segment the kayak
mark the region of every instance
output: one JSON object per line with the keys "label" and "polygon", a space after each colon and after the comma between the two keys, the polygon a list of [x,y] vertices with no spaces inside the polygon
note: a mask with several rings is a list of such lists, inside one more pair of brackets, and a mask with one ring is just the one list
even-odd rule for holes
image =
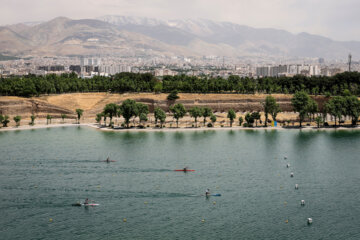
{"label": "kayak", "polygon": [[83,206],[87,207],[88,206],[98,206],[101,204],[91,203],[87,204],[81,203],[74,203],[76,204],[72,204],[72,206],[79,206],[79,207]]}
{"label": "kayak", "polygon": [[211,196],[220,197],[222,195],[220,194],[211,194],[209,195],[204,195],[207,197]]}
{"label": "kayak", "polygon": [[102,162],[117,162],[115,160],[111,160],[107,161],[108,160],[102,160]]}
{"label": "kayak", "polygon": [[178,171],[189,172],[193,172],[196,170],[187,170],[181,169],[177,169],[173,171]]}

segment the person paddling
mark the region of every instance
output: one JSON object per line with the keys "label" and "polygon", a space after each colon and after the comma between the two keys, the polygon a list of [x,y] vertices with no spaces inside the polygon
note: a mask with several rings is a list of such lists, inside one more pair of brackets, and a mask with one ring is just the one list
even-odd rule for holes
{"label": "person paddling", "polygon": [[188,170],[188,167],[184,167],[183,170],[185,172],[189,171]]}
{"label": "person paddling", "polygon": [[205,196],[209,196],[210,194],[210,190],[208,189],[206,189],[205,194]]}
{"label": "person paddling", "polygon": [[108,157],[107,156],[106,162],[109,163],[110,162],[110,158]]}
{"label": "person paddling", "polygon": [[87,197],[86,200],[84,202],[85,205],[89,204],[89,199]]}

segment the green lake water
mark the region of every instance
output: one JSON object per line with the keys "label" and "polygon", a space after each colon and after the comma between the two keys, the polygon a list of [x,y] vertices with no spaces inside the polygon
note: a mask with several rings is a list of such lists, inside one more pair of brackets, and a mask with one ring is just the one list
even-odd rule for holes
{"label": "green lake water", "polygon": [[[223,239],[360,239],[360,131],[355,130],[335,131],[260,130],[161,132],[105,132],[84,127],[66,127],[23,131],[0,132],[0,239]],[[95,207],[74,207],[70,205],[86,198],[94,200],[101,205]],[[208,187],[212,193],[221,193],[221,197],[205,197],[204,192]],[[186,173],[172,171],[185,166],[197,171]],[[100,162],[108,156],[117,162],[108,163]],[[307,225],[308,217],[313,218],[313,225]],[[306,202],[305,207],[299,204],[303,198]],[[299,184],[299,189],[295,191],[295,184]],[[290,177],[292,171],[295,177]]]}

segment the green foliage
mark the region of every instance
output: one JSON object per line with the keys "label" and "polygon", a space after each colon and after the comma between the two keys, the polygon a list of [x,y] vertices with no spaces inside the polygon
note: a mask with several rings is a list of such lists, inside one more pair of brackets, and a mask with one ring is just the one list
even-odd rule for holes
{"label": "green foliage", "polygon": [[299,113],[300,127],[302,127],[302,123],[304,120],[308,110],[308,106],[310,102],[310,98],[308,94],[304,91],[298,91],[300,92],[296,92],[294,96],[291,100],[294,110],[294,111]]}
{"label": "green foliage", "polygon": [[194,117],[195,123],[195,127],[197,127],[197,118],[202,116],[203,112],[201,108],[198,107],[194,107],[190,109],[189,112],[190,115],[193,119]]}
{"label": "green foliage", "polygon": [[3,116],[1,115],[0,114],[1,118],[0,116],[1,123],[3,124],[3,127],[7,127],[8,123],[10,122],[9,117],[8,115]]}
{"label": "green foliage", "polygon": [[154,92],[157,93],[161,93],[163,89],[162,83],[160,82],[159,82],[155,84],[154,88]]}
{"label": "green foliage", "polygon": [[[45,94],[80,92],[106,92],[111,89],[113,93],[136,92],[171,92],[175,90],[180,92],[195,93],[210,93],[233,92],[245,94],[262,93],[286,93],[293,94],[298,91],[304,91],[316,95],[320,94],[330,96],[330,94],[337,95],[343,94],[344,90],[348,90],[353,95],[360,95],[360,73],[356,72],[345,72],[332,77],[319,76],[307,77],[299,75],[292,77],[268,77],[256,79],[245,77],[231,76],[227,79],[218,77],[211,77],[203,76],[199,77],[182,75],[176,76],[165,76],[161,83],[152,75],[148,73],[143,74],[129,73],[120,73],[110,77],[96,76],[90,79],[85,79],[79,78],[75,73],[58,75],[52,74],[41,76],[29,75],[21,77],[14,76],[7,78],[0,78],[0,95],[22,96],[28,97]],[[172,98],[169,100],[177,100]]]}
{"label": "green foliage", "polygon": [[232,109],[231,108],[228,112],[227,117],[228,118],[230,119],[230,126],[231,128],[233,123],[235,118],[236,118],[236,114],[234,110]]}
{"label": "green foliage", "polygon": [[318,116],[315,118],[315,122],[317,123],[317,127],[319,128],[321,123],[323,122],[322,119],[322,117]]}
{"label": "green foliage", "polygon": [[208,107],[204,107],[202,110],[202,116],[204,119],[204,127],[206,123],[206,118],[211,116],[213,115],[212,110]]}
{"label": "green foliage", "polygon": [[210,117],[211,122],[214,124],[216,122],[217,118],[213,113]]}
{"label": "green foliage", "polygon": [[276,103],[276,99],[275,98],[271,96],[267,96],[264,103],[263,103],[265,118],[265,127],[267,126],[268,118],[268,114],[272,115],[273,121],[276,121],[276,117],[279,112],[281,112],[281,110],[279,104]]}
{"label": "green foliage", "polygon": [[97,115],[96,113],[96,119],[95,117],[96,122],[100,124],[101,123],[102,115],[103,117],[102,113],[98,113]]}
{"label": "green foliage", "polygon": [[15,120],[16,126],[20,126],[21,116],[16,116],[13,118],[14,122]]}
{"label": "green foliage", "polygon": [[155,124],[157,124],[157,121],[160,121],[161,124],[160,125],[162,129],[163,125],[164,121],[165,123],[166,118],[166,114],[161,108],[157,107],[156,109],[155,107],[154,114],[155,120]]}
{"label": "green foliage", "polygon": [[52,116],[48,114],[47,115],[46,120],[47,118],[47,124],[49,124],[49,121],[51,125]]}
{"label": "green foliage", "polygon": [[103,110],[104,114],[105,114],[110,118],[110,122],[111,122],[113,117],[116,116],[117,116],[118,112],[119,106],[114,103],[110,103],[105,106]]}
{"label": "green foliage", "polygon": [[332,98],[326,103],[326,108],[329,114],[331,114],[335,119],[335,125],[336,127],[336,122],[338,118],[339,123],[340,123],[342,116],[346,114],[346,103],[344,97],[338,96],[336,96]]}
{"label": "green foliage", "polygon": [[62,122],[64,123],[65,118],[67,118],[67,115],[65,114],[61,114]]}
{"label": "green foliage", "polygon": [[76,109],[77,118],[78,122],[78,125],[80,123],[80,119],[83,114],[84,110],[82,109]]}
{"label": "green foliage", "polygon": [[239,126],[243,126],[242,125],[244,121],[243,117],[241,115],[239,118]]}
{"label": "green foliage", "polygon": [[124,117],[127,128],[129,128],[129,124],[130,120],[133,116],[136,116],[138,109],[137,111],[137,106],[135,101],[130,99],[127,99],[122,103],[120,107],[123,117]]}
{"label": "green foliage", "polygon": [[0,123],[1,125],[4,119],[4,117],[1,113],[0,116]]}
{"label": "green foliage", "polygon": [[311,121],[311,120],[315,114],[315,113],[319,112],[318,105],[315,100],[314,100],[310,98],[309,103],[308,103],[306,111],[310,119],[310,123]]}
{"label": "green foliage", "polygon": [[147,105],[142,103],[136,103],[136,116],[141,116],[141,114],[145,114],[145,115],[149,114],[149,109]]}
{"label": "green foliage", "polygon": [[177,126],[178,128],[178,123],[179,119],[184,117],[186,113],[186,109],[185,108],[182,104],[178,103],[180,104],[176,104],[170,107],[170,110],[173,114],[173,116],[176,120]]}
{"label": "green foliage", "polygon": [[30,125],[34,125],[36,117],[35,115],[31,115],[31,120]]}
{"label": "green foliage", "polygon": [[212,123],[208,123],[207,126],[208,128],[212,128],[213,126],[213,124]]}
{"label": "green foliage", "polygon": [[352,126],[357,125],[358,120],[360,115],[360,100],[355,96],[348,96],[346,97],[345,98],[345,103],[346,111],[345,109],[346,115],[347,115],[351,117],[352,121]]}
{"label": "green foliage", "polygon": [[254,124],[255,120],[252,115],[253,114],[247,113],[245,116],[246,126],[249,127],[253,127],[253,122]]}
{"label": "green foliage", "polygon": [[251,116],[254,120],[257,128],[257,121],[260,120],[261,116],[262,115],[258,112],[253,112],[251,115]]}
{"label": "green foliage", "polygon": [[143,113],[141,113],[139,117],[140,118],[140,122],[144,121],[144,122],[148,121],[147,114]]}
{"label": "green foliage", "polygon": [[170,101],[175,100],[179,98],[178,93],[178,91],[177,90],[173,90],[167,97],[168,100]]}

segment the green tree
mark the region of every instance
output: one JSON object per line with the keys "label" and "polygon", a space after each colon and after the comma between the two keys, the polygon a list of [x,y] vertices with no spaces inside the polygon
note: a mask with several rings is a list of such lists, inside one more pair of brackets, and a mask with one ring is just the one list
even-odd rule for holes
{"label": "green tree", "polygon": [[186,113],[186,110],[184,106],[180,103],[176,104],[170,107],[170,110],[173,114],[174,119],[176,119],[177,126],[178,128],[178,125],[179,119],[184,117]]}
{"label": "green tree", "polygon": [[103,115],[101,114],[103,113],[98,113],[97,115],[96,113],[96,118],[95,119],[98,124],[101,124],[101,120]]}
{"label": "green tree", "polygon": [[109,103],[111,104],[107,104],[104,108],[103,111],[108,117],[109,115],[110,121],[111,124],[112,120],[112,119],[115,115],[116,117],[118,112],[119,106],[114,103]]}
{"label": "green tree", "polygon": [[314,117],[315,114],[319,112],[318,105],[316,101],[310,98],[309,102],[307,106],[307,110],[306,110],[310,120],[310,123]]}
{"label": "green tree", "polygon": [[65,114],[61,114],[62,121],[64,124],[65,118],[67,118],[67,115]]}
{"label": "green tree", "polygon": [[140,121],[141,122],[139,123],[148,121],[148,118],[146,114],[145,113],[141,113],[139,117]]}
{"label": "green tree", "polygon": [[13,118],[14,122],[15,120],[16,126],[20,126],[21,116],[16,116]]}
{"label": "green tree", "polygon": [[167,97],[168,100],[170,101],[175,100],[179,98],[178,93],[179,92],[175,90],[171,92]]}
{"label": "green tree", "polygon": [[159,82],[155,84],[154,88],[154,92],[157,94],[162,92],[163,88],[163,86],[161,82]]}
{"label": "green tree", "polygon": [[353,126],[357,125],[358,120],[360,115],[360,100],[355,96],[346,96],[345,99],[345,101],[346,115],[350,116],[352,120],[352,124]]}
{"label": "green tree", "polygon": [[141,115],[143,115],[143,119],[144,119],[144,115],[145,115],[147,120],[147,116],[149,113],[149,109],[147,105],[142,103],[136,103],[136,112],[135,117],[138,116],[139,116],[140,121],[141,123]]}
{"label": "green tree", "polygon": [[262,115],[258,112],[253,112],[251,115],[251,117],[255,120],[256,128],[257,126],[257,121],[260,120],[261,116]]}
{"label": "green tree", "polygon": [[213,114],[211,109],[207,107],[204,107],[202,110],[202,116],[204,119],[204,127],[206,124],[206,118],[212,116]]}
{"label": "green tree", "polygon": [[1,113],[0,115],[0,124],[2,124],[4,119],[4,117]]}
{"label": "green tree", "polygon": [[213,113],[210,117],[211,123],[212,121],[213,126],[216,126],[214,125],[217,119],[217,118]]}
{"label": "green tree", "polygon": [[265,119],[265,127],[267,127],[268,118],[268,114],[272,115],[273,121],[276,121],[277,114],[282,111],[281,110],[279,104],[278,105],[275,98],[271,96],[267,96],[264,103],[263,103]]}
{"label": "green tree", "polygon": [[34,125],[35,123],[36,116],[35,115],[31,115],[31,120],[30,125]]}
{"label": "green tree", "polygon": [[236,114],[234,110],[232,109],[231,108],[228,112],[227,117],[228,118],[230,119],[230,126],[231,128],[233,123],[235,118],[236,118]]}
{"label": "green tree", "polygon": [[135,101],[131,99],[127,99],[122,103],[120,107],[123,117],[124,117],[127,128],[129,128],[130,119],[137,114],[137,106]]}
{"label": "green tree", "polygon": [[158,120],[159,122],[160,120],[160,127],[162,128],[164,123],[166,119],[166,114],[161,108],[157,107],[156,107],[154,111],[155,123],[156,125]]}
{"label": "green tree", "polygon": [[80,123],[80,119],[83,114],[84,110],[82,109],[76,109],[77,118],[78,122],[78,125]]}
{"label": "green tree", "polygon": [[47,124],[49,124],[49,121],[51,125],[52,116],[48,114],[47,115],[46,120],[47,118]]}
{"label": "green tree", "polygon": [[249,127],[253,127],[254,119],[252,115],[253,114],[247,113],[245,116],[245,121],[247,122],[247,126]]}
{"label": "green tree", "polygon": [[337,119],[339,120],[339,124],[340,123],[342,116],[346,114],[346,109],[345,105],[346,105],[344,97],[338,96],[336,96],[332,98],[326,103],[326,107],[331,115],[334,117],[335,121],[335,128],[336,126]]}
{"label": "green tree", "polygon": [[317,123],[317,128],[320,128],[320,124],[322,123],[322,117],[318,116],[315,118],[315,122]]}
{"label": "green tree", "polygon": [[190,115],[193,119],[194,117],[195,123],[195,127],[197,127],[197,118],[202,116],[203,113],[201,108],[197,107],[194,107],[190,109],[189,112]]}
{"label": "green tree", "polygon": [[7,127],[8,123],[10,122],[9,117],[10,116],[6,115],[2,118],[4,119],[2,121],[3,127]]}
{"label": "green tree", "polygon": [[242,125],[244,121],[243,117],[241,115],[239,118],[239,126],[243,126]]}
{"label": "green tree", "polygon": [[294,111],[299,113],[299,117],[300,127],[302,127],[302,123],[304,120],[307,114],[308,107],[310,100],[310,98],[308,94],[304,91],[299,91],[295,93],[293,98],[291,100]]}

